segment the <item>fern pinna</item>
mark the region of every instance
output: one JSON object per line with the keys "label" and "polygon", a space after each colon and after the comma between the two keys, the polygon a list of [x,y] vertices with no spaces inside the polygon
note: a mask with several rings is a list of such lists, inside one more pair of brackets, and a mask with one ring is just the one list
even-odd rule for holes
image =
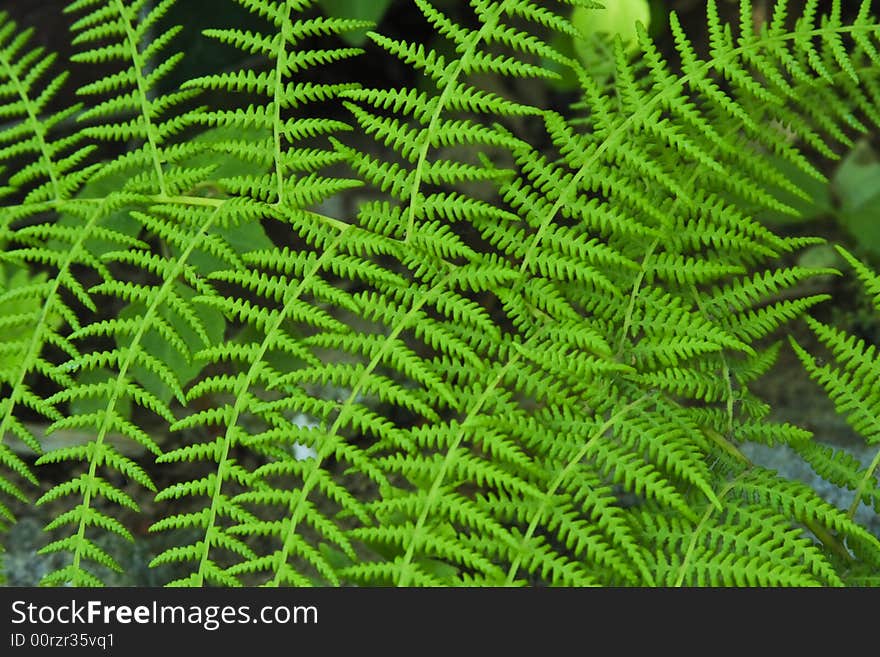
{"label": "fern pinna", "polygon": [[[456,12],[425,0],[410,3],[439,40],[426,45],[372,31],[368,48],[351,48],[339,37],[366,24],[324,15],[308,0],[236,0],[263,28],[210,28],[204,35],[259,59],[259,64],[163,85],[183,55],[164,19],[174,0],[71,1],[76,65],[100,65],[107,74],[77,89],[78,104],[64,105],[65,74],[7,18],[0,33],[4,117],[3,263],[0,433],[41,449],[32,417],[50,424],[45,431],[88,430],[88,442],[48,449],[35,464],[66,463],[72,475],[36,500],[69,505],[48,527],[46,551],[67,554],[66,565],[46,575],[45,584],[102,585],[102,572],[121,567],[98,539],[109,532],[133,538],[118,510],[137,511],[145,498],[165,511],[152,528],[178,537],[151,565],[173,570],[173,585],[835,585],[859,583],[880,564],[879,539],[809,488],[751,464],[738,448],[743,441],[792,445],[876,504],[874,473],[826,454],[803,428],[774,422],[749,386],[774,365],[780,328],[828,297],[801,291],[809,277],[837,272],[786,265],[786,256],[819,240],[777,236],[754,218],[765,210],[791,212],[780,193],[804,195],[785,172],[793,167],[821,179],[812,154],[833,157],[877,121],[880,30],[866,1],[847,23],[838,0],[824,16],[812,0],[795,13],[781,0],[759,29],[745,0],[736,25],[723,24],[714,1],[706,4],[710,52],[700,55],[672,14],[675,58],[665,58],[642,30],[637,53],[616,43],[611,78],[557,47],[558,37],[581,39],[570,12],[596,3],[473,0]],[[552,81],[562,71],[577,82],[578,100],[565,108],[537,106],[514,92],[525,81]],[[387,59],[412,67],[417,85],[370,87],[352,73]],[[36,471],[5,445],[0,451],[3,492],[24,499]],[[157,490],[149,473],[180,463],[191,465],[191,477]],[[833,337],[864,381],[871,354]],[[842,382],[830,388],[867,423],[871,412]],[[360,202],[353,216],[339,216],[331,202],[356,190]],[[138,484],[142,500],[120,485],[120,476]]]}

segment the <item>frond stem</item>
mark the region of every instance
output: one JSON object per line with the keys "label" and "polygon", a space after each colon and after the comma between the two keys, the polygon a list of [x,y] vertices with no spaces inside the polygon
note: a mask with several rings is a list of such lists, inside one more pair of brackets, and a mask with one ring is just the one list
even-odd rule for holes
{"label": "frond stem", "polygon": [[26,110],[28,123],[37,140],[40,157],[42,159],[49,176],[55,200],[62,200],[64,195],[54,168],[54,163],[50,154],[49,147],[46,141],[46,136],[41,123],[35,112],[31,98],[8,58],[0,50],[0,61],[7,72]]}

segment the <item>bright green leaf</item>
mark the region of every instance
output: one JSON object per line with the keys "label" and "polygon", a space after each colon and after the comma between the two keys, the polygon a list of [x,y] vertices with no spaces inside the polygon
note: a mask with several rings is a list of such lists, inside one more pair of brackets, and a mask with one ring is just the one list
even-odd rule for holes
{"label": "bright green leaf", "polygon": [[[196,359],[185,359],[179,350],[155,329],[150,327],[142,337],[141,347],[152,356],[158,359],[171,369],[175,375],[179,384],[184,386],[195,378],[202,370],[204,363]],[[225,323],[222,313],[212,308],[192,302],[190,308],[206,332],[211,343],[219,342],[225,331]],[[158,313],[164,318],[183,341],[191,353],[195,353],[205,346],[193,328],[178,315],[164,305],[159,308]],[[162,401],[168,403],[172,397],[172,391],[158,375],[139,364],[132,366],[132,373],[136,381]],[[120,318],[136,317],[145,315],[147,311],[143,304],[133,302],[119,313]],[[195,294],[189,287],[179,284],[175,288],[175,292],[187,302],[191,302]],[[123,348],[130,343],[130,337],[118,341]]]}
{"label": "bright green leaf", "polygon": [[838,168],[833,178],[833,189],[839,201],[838,218],[841,223],[866,251],[880,256],[880,163],[875,152],[867,144],[860,144],[849,153]]}
{"label": "bright green leaf", "polygon": [[[386,12],[392,0],[320,0],[320,4],[325,14],[332,17],[362,20],[378,24]],[[354,46],[361,46],[366,42],[368,30],[362,29],[341,34],[342,38]]]}

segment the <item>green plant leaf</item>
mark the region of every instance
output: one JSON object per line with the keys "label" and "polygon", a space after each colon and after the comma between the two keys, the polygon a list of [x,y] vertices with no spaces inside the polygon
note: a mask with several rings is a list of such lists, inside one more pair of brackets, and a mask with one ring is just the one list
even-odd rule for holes
{"label": "green plant leaf", "polygon": [[816,178],[786,159],[775,157],[769,158],[769,163],[791,184],[798,188],[802,194],[795,194],[791,190],[769,185],[768,190],[780,202],[790,208],[794,212],[786,212],[774,209],[764,209],[756,214],[756,218],[768,224],[781,226],[808,222],[833,213],[833,203],[830,183]]}
{"label": "green plant leaf", "polygon": [[576,7],[572,13],[572,24],[585,35],[583,40],[575,40],[574,45],[575,50],[584,63],[591,63],[595,55],[588,42],[597,35],[612,39],[619,37],[629,52],[634,52],[637,47],[637,24],[641,23],[647,30],[651,22],[651,9],[648,0],[615,0],[611,2],[606,2],[604,8],[596,8]]}
{"label": "green plant leaf", "polygon": [[[212,167],[210,178],[200,184],[198,193],[220,196],[224,195],[223,180],[260,175],[264,168],[246,157],[222,150],[220,146],[231,141],[254,146],[261,144],[272,136],[268,129],[250,126],[239,128],[223,126],[203,131],[193,139],[193,143],[204,145],[207,150],[180,160],[179,166],[190,168]],[[273,244],[258,219],[251,217],[247,220],[227,225],[212,225],[207,232],[223,239],[239,256],[251,251],[273,248]],[[189,255],[188,262],[197,268],[201,274],[207,275],[225,267],[226,263],[204,249],[197,248]],[[180,254],[176,247],[171,250],[176,255]]]}
{"label": "green plant leaf", "polygon": [[[89,180],[80,190],[77,195],[77,199],[91,199],[100,200],[121,189],[137,173],[131,169],[121,169]],[[133,205],[124,204],[101,216],[97,221],[98,226],[129,238],[136,238],[142,230],[142,224],[129,213]],[[91,253],[99,257],[104,253],[118,248],[118,243],[98,236],[88,236],[83,246]],[[58,225],[74,228],[81,225],[82,219],[68,212],[60,212],[58,219]],[[64,243],[57,241],[50,241],[51,246],[60,249],[65,248]]]}
{"label": "green plant leaf", "polygon": [[876,256],[880,256],[880,162],[875,151],[866,143],[862,142],[845,157],[835,172],[833,179],[833,189],[839,204],[837,215],[840,222],[855,239],[860,247]]}
{"label": "green plant leaf", "polygon": [[[832,253],[802,227],[776,232],[774,212],[792,207],[801,222],[833,210],[821,172],[858,133],[879,129],[880,28],[866,3],[775,2],[770,16],[755,2],[705,2],[705,21],[670,13],[665,43],[633,37],[634,24],[649,19],[646,3],[609,3],[604,13],[587,0],[400,0],[401,20],[384,20],[391,3],[217,0],[216,25],[183,31],[172,0],[77,0],[68,4],[75,70],[38,45],[0,11],[0,367],[0,433],[39,451],[38,433],[83,439],[79,445],[48,445],[37,462],[63,475],[36,502],[53,511],[41,552],[65,558],[41,580],[49,586],[103,586],[114,571],[137,572],[105,538],[166,537],[151,564],[170,585],[541,586],[836,586],[864,581],[880,568],[880,541],[860,507],[880,508],[876,449],[864,463],[841,450],[812,449],[811,432],[779,419],[754,384],[770,375],[801,319],[819,341],[788,343],[852,428],[874,446],[880,438],[875,341],[809,318],[811,308],[831,301]],[[876,212],[877,164],[846,160],[834,179],[841,221],[865,240]],[[854,493],[849,511],[798,476],[761,466],[747,445],[794,446],[822,480]],[[28,512],[23,484],[45,485],[12,448],[0,443],[0,494]],[[880,297],[877,273],[837,248],[875,304]],[[235,56],[196,64],[180,80],[170,75],[179,62],[218,47]],[[372,18],[369,48],[351,47],[345,33],[370,22],[336,16]],[[545,93],[560,71],[569,69],[578,95]],[[249,17],[239,22],[219,6],[234,4]],[[591,51],[573,51],[579,28]],[[15,519],[0,500],[0,524]],[[197,38],[216,47],[189,47]]]}
{"label": "green plant leaf", "polygon": [[[0,382],[12,383],[18,366],[28,348],[40,312],[44,303],[43,290],[28,293],[27,289],[37,289],[48,279],[45,273],[32,274],[27,268],[11,263],[0,263],[0,377]],[[61,317],[53,316],[51,323],[53,327],[57,327]]]}
{"label": "green plant leaf", "polygon": [[[98,397],[85,396],[72,399],[70,403],[70,414],[75,415],[82,415],[101,412],[106,408],[107,404],[106,400]],[[87,370],[77,375],[77,383],[84,384],[103,383],[115,377],[115,373],[105,368],[98,368],[93,370]],[[131,418],[131,399],[125,398],[116,402],[116,410],[122,417]]]}
{"label": "green plant leaf", "polygon": [[[189,359],[182,356],[180,351],[155,328],[151,328],[141,339],[143,348],[170,368],[181,386],[188,384],[202,371],[205,363],[197,358]],[[192,303],[191,310],[198,319],[213,342],[219,341],[223,335],[226,324],[222,313],[212,308],[200,304]],[[182,339],[191,353],[196,353],[205,346],[191,326],[168,308],[163,306],[158,311]],[[165,403],[172,399],[172,392],[155,373],[136,363],[132,367],[132,376],[149,392]],[[125,319],[142,316],[146,311],[146,305],[135,302],[120,310],[119,317]],[[195,297],[195,293],[188,287],[182,284],[175,284],[175,293],[189,302]],[[126,347],[131,341],[128,335],[118,340],[119,347]]]}

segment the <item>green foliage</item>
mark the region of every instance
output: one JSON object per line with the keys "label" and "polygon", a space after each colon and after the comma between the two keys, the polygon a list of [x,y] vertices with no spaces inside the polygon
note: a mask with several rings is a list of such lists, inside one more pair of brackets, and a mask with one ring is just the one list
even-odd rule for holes
{"label": "green foliage", "polygon": [[[366,2],[359,0],[319,0],[319,4],[324,12],[331,17],[354,19],[366,21],[375,24],[379,23],[390,7],[392,0],[373,0]],[[367,40],[367,28],[342,33],[340,36],[351,45],[362,46]]]}
{"label": "green foliage", "polygon": [[[837,412],[845,417],[850,426],[871,446],[880,445],[880,391],[877,386],[880,375],[880,357],[875,346],[858,337],[806,316],[806,321],[820,342],[829,350],[833,364],[820,364],[820,357],[810,353],[791,338],[792,345],[811,377],[822,386],[833,401]],[[880,465],[880,449],[868,466],[863,466],[842,450],[822,449],[810,444],[805,451],[805,457],[823,477],[843,488],[856,491],[849,515],[853,515],[861,502],[880,512],[880,486],[877,479],[877,470]],[[839,251],[855,272],[867,293],[876,312],[880,314],[880,277],[866,264],[858,260],[844,248],[838,247]]]}
{"label": "green foliage", "polygon": [[583,37],[574,41],[575,50],[585,63],[590,63],[591,53],[585,42],[595,35],[603,34],[609,37],[619,37],[627,49],[638,50],[638,23],[647,29],[650,25],[651,9],[648,0],[620,0],[604,7],[604,11],[597,12],[594,8],[580,7],[574,9],[571,19],[574,26],[582,33]]}
{"label": "green foliage", "polygon": [[[47,449],[32,467],[4,445],[0,449],[2,493],[23,499],[42,464],[63,464],[71,475],[35,500],[63,510],[48,524],[44,553],[62,553],[66,564],[45,576],[45,585],[98,585],[120,563],[99,539],[109,533],[133,541],[131,521],[146,500],[163,513],[150,530],[173,533],[174,543],[151,563],[175,569],[171,585],[847,585],[880,568],[880,540],[808,487],[751,464],[738,449],[742,443],[789,444],[810,455],[822,475],[877,503],[873,471],[824,452],[802,428],[769,420],[770,409],[749,387],[773,366],[785,326],[828,298],[803,285],[836,270],[789,265],[789,256],[822,240],[778,236],[757,219],[761,212],[797,213],[779,194],[809,198],[800,178],[823,180],[814,154],[834,158],[872,125],[880,92],[879,30],[867,2],[845,23],[839,1],[822,17],[811,0],[797,12],[778,1],[767,24],[755,30],[751,3],[742,0],[739,24],[723,25],[714,1],[707,3],[708,53],[700,56],[673,13],[669,22],[678,61],[666,60],[643,31],[634,57],[618,40],[608,71],[595,71],[552,45],[558,36],[580,38],[569,18],[589,1],[471,0],[464,18],[429,0],[413,0],[410,8],[446,46],[437,48],[372,30],[369,53],[344,41],[369,24],[306,0],[236,0],[263,28],[216,27],[203,36],[241,51],[247,68],[211,71],[168,89],[160,83],[183,58],[174,28],[158,29],[174,0],[74,0],[72,67],[93,65],[98,77],[70,93],[64,69],[6,18],[0,29],[3,163],[2,264],[20,272],[0,298],[1,320],[19,331],[3,350],[0,436],[14,436],[42,452],[28,416],[46,424],[46,434],[85,431],[88,441]],[[833,336],[830,343],[853,372],[822,375],[839,406],[872,441],[878,400],[864,389],[877,367],[871,349]],[[544,107],[516,89],[557,80],[562,69],[576,81],[580,101],[569,107]],[[358,71],[394,61],[424,83],[370,87],[358,79]],[[875,295],[880,286],[864,267],[858,271]],[[338,211],[340,199],[355,199],[353,211]]]}
{"label": "green foliage", "polygon": [[861,143],[846,157],[836,171],[832,182],[834,192],[839,201],[839,206],[836,215],[840,223],[853,238],[860,248],[875,258],[880,257],[880,221],[880,195],[876,192],[880,181],[880,164],[873,149],[867,143]]}
{"label": "green foliage", "polygon": [[802,224],[812,220],[833,219],[845,235],[865,253],[876,259],[880,254],[880,196],[880,162],[874,149],[867,140],[861,140],[849,150],[836,166],[830,180],[819,180],[810,177],[791,165],[781,163],[780,169],[785,172],[788,179],[796,183],[804,195],[799,196],[780,190],[775,191],[777,198],[796,210],[796,216],[786,212],[768,211],[759,213],[758,218],[771,225]]}

